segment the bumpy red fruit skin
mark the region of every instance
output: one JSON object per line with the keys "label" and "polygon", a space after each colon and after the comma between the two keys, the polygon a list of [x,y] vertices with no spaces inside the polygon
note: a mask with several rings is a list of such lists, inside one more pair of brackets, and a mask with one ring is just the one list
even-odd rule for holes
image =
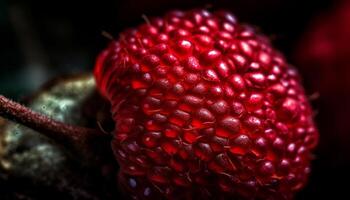
{"label": "bumpy red fruit skin", "polygon": [[289,199],[305,185],[309,172],[311,151],[317,143],[318,135],[312,119],[312,112],[303,91],[297,72],[287,64],[281,54],[274,50],[266,38],[258,34],[251,28],[238,23],[233,15],[227,12],[219,12],[211,13],[205,10],[183,11],[169,12],[164,18],[156,18],[147,23],[121,33],[119,40],[113,42],[99,56],[95,69],[95,75],[100,92],[111,101],[113,118],[117,124],[112,145],[116,157],[121,167],[119,178],[120,185],[134,199],[153,199],[157,198],[176,199],[218,199],[234,198],[243,199]]}

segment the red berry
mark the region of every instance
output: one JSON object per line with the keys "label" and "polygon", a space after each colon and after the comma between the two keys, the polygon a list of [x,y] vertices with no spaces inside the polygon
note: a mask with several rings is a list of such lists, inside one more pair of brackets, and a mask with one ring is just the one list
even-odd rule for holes
{"label": "red berry", "polygon": [[[307,101],[297,73],[271,45],[265,37],[257,33],[251,28],[238,23],[233,15],[227,12],[211,13],[205,10],[193,10],[185,12],[179,11],[169,13],[162,19],[158,18],[136,28],[121,33],[121,39],[113,42],[99,56],[95,69],[95,75],[99,89],[112,105],[112,115],[117,125],[112,146],[120,166],[119,183],[128,194],[136,199],[152,199],[156,198],[179,199],[220,199],[224,198],[271,199],[290,199],[296,191],[300,190],[307,181],[312,150],[317,143],[318,135],[312,119],[312,111]],[[299,130],[303,130],[304,134],[299,134]]]}

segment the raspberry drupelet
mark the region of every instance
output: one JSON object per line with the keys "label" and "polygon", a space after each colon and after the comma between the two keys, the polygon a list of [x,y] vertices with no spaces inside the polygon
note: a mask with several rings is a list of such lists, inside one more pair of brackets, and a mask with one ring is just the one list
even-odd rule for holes
{"label": "raspberry drupelet", "polygon": [[171,11],[163,18],[155,18],[144,24],[121,33],[118,40],[113,40],[97,59],[94,73],[100,93],[110,101],[112,115],[116,125],[112,147],[121,169],[117,178],[126,195],[134,199],[226,199],[230,198],[247,199],[289,199],[306,184],[310,170],[311,152],[318,143],[318,133],[312,118],[312,110],[306,97],[297,71],[287,63],[282,54],[272,48],[268,38],[256,32],[253,28],[239,23],[231,13],[222,11],[212,13],[205,10]]}

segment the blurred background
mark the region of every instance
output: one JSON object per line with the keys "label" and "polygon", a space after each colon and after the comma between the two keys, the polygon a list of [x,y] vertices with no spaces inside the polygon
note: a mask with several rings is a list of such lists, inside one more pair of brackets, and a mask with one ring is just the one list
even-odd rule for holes
{"label": "blurred background", "polygon": [[98,1],[66,0],[38,1],[0,0],[0,93],[17,100],[21,99],[37,89],[40,85],[54,77],[64,74],[91,72],[93,67],[96,55],[106,46],[108,39],[102,36],[100,32],[105,31],[115,36],[126,27],[133,26],[143,22],[141,15],[152,16],[157,16],[173,9],[187,9],[199,7],[204,7],[212,9],[224,8],[233,12],[240,21],[255,25],[271,38],[275,47],[282,51],[290,62],[297,67],[302,75],[307,94],[313,99],[312,104],[317,114],[316,118],[321,136],[320,144],[316,152],[309,184],[297,197],[297,199],[329,198],[334,199],[345,199],[350,198],[348,193],[350,161],[350,127],[348,121],[350,117],[350,64],[350,1],[324,0],[313,1],[297,0],[178,0],[174,1],[156,0],[102,0]]}

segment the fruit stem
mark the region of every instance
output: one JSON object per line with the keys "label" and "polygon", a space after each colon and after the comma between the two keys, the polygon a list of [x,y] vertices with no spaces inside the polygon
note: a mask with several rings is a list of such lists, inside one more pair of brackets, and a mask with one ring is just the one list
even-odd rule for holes
{"label": "fruit stem", "polygon": [[107,134],[99,130],[76,126],[70,125],[54,120],[47,116],[36,112],[26,107],[7,98],[0,94],[0,116],[1,116],[9,120],[14,121],[27,127],[39,132],[44,135],[54,140],[59,144],[67,144],[67,142],[74,146],[76,148],[86,148],[91,139],[101,136],[105,135],[106,137]]}

